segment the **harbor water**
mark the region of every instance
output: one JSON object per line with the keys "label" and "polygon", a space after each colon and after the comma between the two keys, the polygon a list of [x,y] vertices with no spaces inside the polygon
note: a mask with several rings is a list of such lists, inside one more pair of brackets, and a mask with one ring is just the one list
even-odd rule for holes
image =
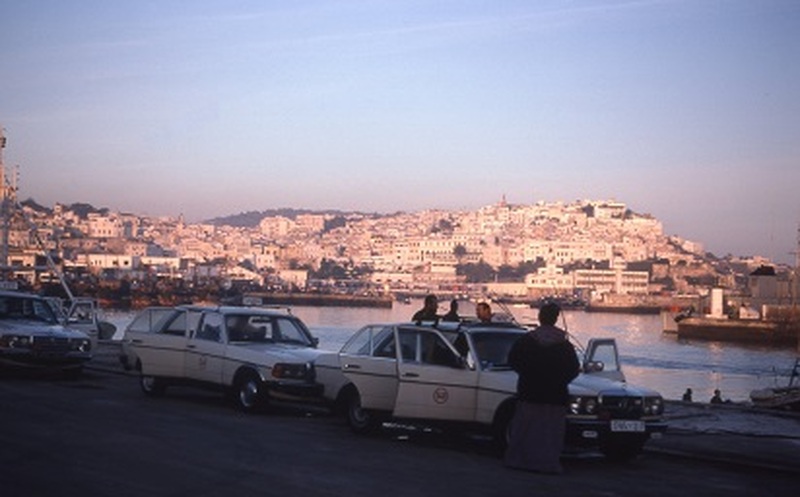
{"label": "harbor water", "polygon": [[[585,345],[590,338],[613,338],[617,341],[625,375],[628,382],[656,389],[667,399],[679,400],[687,387],[692,389],[694,402],[707,402],[712,396],[715,389],[721,390],[723,399],[738,402],[748,401],[750,392],[755,389],[787,385],[798,350],[721,342],[678,340],[676,335],[663,332],[662,316],[657,315],[622,314],[565,310],[559,324],[567,329],[577,346]],[[355,331],[365,324],[407,321],[421,305],[421,301],[414,301],[410,304],[394,303],[393,308],[347,307],[318,307],[298,306],[292,307],[292,312],[303,320],[320,341],[320,348],[337,351]],[[537,320],[537,310],[526,307],[507,307],[519,322],[534,324]],[[107,311],[105,317],[118,327],[117,338],[135,313]],[[474,315],[474,304],[464,301],[460,308],[462,315]],[[442,303],[439,314],[443,314],[447,311]]]}

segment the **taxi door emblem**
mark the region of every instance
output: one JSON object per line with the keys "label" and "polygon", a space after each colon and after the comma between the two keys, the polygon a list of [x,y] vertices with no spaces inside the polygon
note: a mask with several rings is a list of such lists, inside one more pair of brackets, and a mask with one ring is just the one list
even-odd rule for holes
{"label": "taxi door emblem", "polygon": [[446,388],[440,387],[433,392],[433,399],[435,403],[439,404],[443,404],[447,402],[449,398],[449,394]]}

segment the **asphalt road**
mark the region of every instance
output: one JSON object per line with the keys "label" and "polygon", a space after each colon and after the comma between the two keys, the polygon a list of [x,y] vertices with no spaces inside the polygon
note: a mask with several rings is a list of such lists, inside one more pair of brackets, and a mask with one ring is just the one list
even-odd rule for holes
{"label": "asphalt road", "polygon": [[667,454],[647,453],[628,463],[614,464],[595,454],[574,455],[564,458],[565,473],[554,477],[505,469],[484,439],[390,430],[369,438],[353,435],[342,421],[316,409],[281,408],[253,415],[237,413],[220,394],[187,388],[171,388],[163,399],[150,399],[141,394],[135,377],[99,371],[87,371],[82,378],[69,381],[54,375],[0,375],[0,493],[3,497],[30,496],[210,496],[291,495],[314,496],[514,496],[518,495],[615,496],[717,496],[755,495],[764,496],[797,495],[798,477],[791,473],[686,459]]}

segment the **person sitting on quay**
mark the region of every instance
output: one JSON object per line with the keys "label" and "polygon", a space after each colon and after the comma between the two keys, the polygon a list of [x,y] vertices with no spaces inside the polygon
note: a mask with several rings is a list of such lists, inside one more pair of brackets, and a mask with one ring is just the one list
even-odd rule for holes
{"label": "person sitting on quay", "polygon": [[692,402],[692,390],[691,388],[687,388],[682,397],[682,401],[685,402]]}
{"label": "person sitting on quay", "polygon": [[710,399],[710,403],[713,404],[720,404],[724,403],[724,402],[721,396],[721,392],[719,389],[715,389],[712,398]]}

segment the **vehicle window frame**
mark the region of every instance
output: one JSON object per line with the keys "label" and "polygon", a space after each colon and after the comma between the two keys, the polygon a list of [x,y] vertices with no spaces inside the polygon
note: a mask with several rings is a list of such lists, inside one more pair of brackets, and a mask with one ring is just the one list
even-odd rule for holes
{"label": "vehicle window frame", "polygon": [[[141,333],[152,333],[157,331],[163,327],[164,322],[172,316],[176,312],[170,308],[151,308],[144,310],[136,316],[126,328],[126,332]],[[146,326],[139,326],[147,322]]]}
{"label": "vehicle window frame", "polygon": [[[475,363],[483,370],[505,370],[510,369],[508,362],[508,355],[514,343],[520,338],[525,335],[524,331],[515,332],[510,330],[497,330],[493,331],[477,331],[470,333],[469,340],[469,346],[474,358]],[[502,335],[510,338],[505,344],[506,349],[505,354],[506,356],[505,363],[498,363],[489,360],[481,346],[484,345],[483,337],[501,336]]]}
{"label": "vehicle window frame", "polygon": [[223,316],[218,313],[203,313],[198,324],[193,330],[190,337],[195,340],[200,340],[212,343],[223,343],[225,340],[224,327],[225,321]]}
{"label": "vehicle window frame", "polygon": [[[314,343],[310,333],[300,320],[291,316],[275,316],[271,318],[272,328],[272,341],[279,343],[283,343],[306,346],[310,346]],[[293,335],[301,339],[286,338],[287,326],[290,331],[294,332]]]}
{"label": "vehicle window frame", "polygon": [[461,357],[446,337],[432,329],[414,328],[407,327],[398,329],[400,348],[400,361],[405,364],[417,364],[425,366],[432,366],[452,368],[459,368],[463,366]]}
{"label": "vehicle window frame", "polygon": [[37,298],[29,298],[22,296],[13,295],[9,296],[4,295],[0,297],[2,299],[4,311],[1,319],[33,319],[44,322],[48,324],[60,324],[59,317],[50,303],[43,299]]}
{"label": "vehicle window frame", "polygon": [[[394,327],[387,325],[368,325],[363,327],[352,336],[344,345],[341,349],[342,354],[365,357],[396,360],[396,355],[394,346]],[[379,351],[384,353],[378,354]]]}

